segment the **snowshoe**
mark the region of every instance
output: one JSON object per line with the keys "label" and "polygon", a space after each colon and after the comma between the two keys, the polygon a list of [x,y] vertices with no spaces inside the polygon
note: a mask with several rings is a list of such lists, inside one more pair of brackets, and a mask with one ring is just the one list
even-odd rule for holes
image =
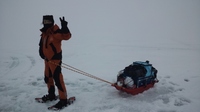
{"label": "snowshoe", "polygon": [[57,95],[58,96],[54,95],[50,95],[49,94],[45,95],[43,97],[39,98],[35,98],[36,101],[40,103],[45,103],[49,101],[53,101],[58,99],[59,96]]}
{"label": "snowshoe", "polygon": [[56,104],[50,107],[47,108],[50,110],[54,110],[55,111],[60,110],[68,106],[69,105],[70,105],[77,99],[74,97],[70,97],[69,99],[65,100],[61,100]]}

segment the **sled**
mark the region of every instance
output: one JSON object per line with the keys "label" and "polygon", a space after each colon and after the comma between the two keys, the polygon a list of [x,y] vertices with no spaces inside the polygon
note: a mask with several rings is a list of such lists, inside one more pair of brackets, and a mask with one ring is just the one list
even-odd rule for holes
{"label": "sled", "polygon": [[136,95],[140,93],[142,93],[147,90],[155,86],[154,85],[154,84],[160,82],[157,80],[153,82],[144,86],[143,86],[136,88],[127,88],[120,86],[119,87],[116,83],[111,86],[113,86],[118,90],[124,92],[128,93],[126,94]]}
{"label": "sled", "polygon": [[118,90],[121,91],[125,92],[132,95],[136,95],[145,91],[155,86],[154,85],[154,84],[159,82],[157,78],[157,70],[148,62],[150,61],[143,62],[139,61],[135,61],[137,62],[134,62],[130,65],[126,67],[123,70],[119,71],[117,78],[117,82],[112,85],[113,86]]}

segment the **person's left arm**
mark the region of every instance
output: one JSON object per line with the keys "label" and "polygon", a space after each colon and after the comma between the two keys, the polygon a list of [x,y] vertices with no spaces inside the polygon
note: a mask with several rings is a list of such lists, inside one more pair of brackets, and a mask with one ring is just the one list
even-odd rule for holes
{"label": "person's left arm", "polygon": [[61,29],[58,29],[55,33],[55,38],[59,39],[60,40],[69,40],[71,37],[71,33],[67,25],[68,25],[68,24],[67,20],[66,22],[64,16],[62,20],[62,18],[60,18],[61,24]]}

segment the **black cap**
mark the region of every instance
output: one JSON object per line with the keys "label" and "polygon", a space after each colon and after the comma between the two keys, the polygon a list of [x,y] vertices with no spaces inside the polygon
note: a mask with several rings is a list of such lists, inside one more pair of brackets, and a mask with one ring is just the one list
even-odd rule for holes
{"label": "black cap", "polygon": [[46,24],[54,24],[54,22],[53,15],[44,15],[43,18],[43,22],[41,23]]}

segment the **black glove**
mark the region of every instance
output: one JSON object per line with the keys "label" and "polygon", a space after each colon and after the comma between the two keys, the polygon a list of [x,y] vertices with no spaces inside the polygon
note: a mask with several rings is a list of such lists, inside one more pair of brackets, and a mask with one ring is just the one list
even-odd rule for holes
{"label": "black glove", "polygon": [[67,20],[66,22],[64,17],[63,16],[63,20],[60,16],[61,26],[61,33],[69,33],[70,32],[67,26],[68,24]]}
{"label": "black glove", "polygon": [[67,20],[66,22],[64,17],[63,15],[63,19],[60,17],[61,24],[62,28],[66,28],[68,24]]}

